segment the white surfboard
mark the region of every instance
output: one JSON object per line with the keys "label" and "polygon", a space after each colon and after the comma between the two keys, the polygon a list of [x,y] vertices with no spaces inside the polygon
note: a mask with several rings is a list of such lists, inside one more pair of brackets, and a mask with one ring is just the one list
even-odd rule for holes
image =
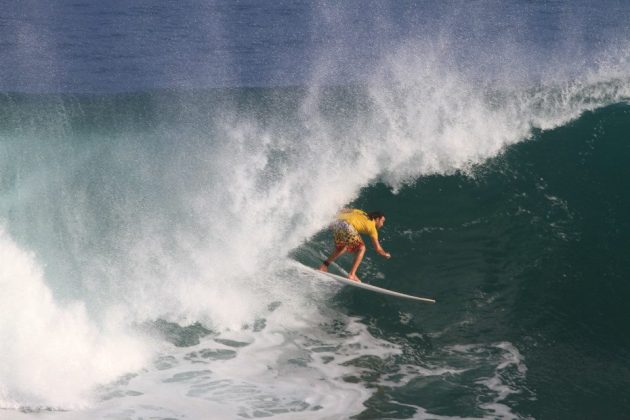
{"label": "white surfboard", "polygon": [[437,303],[434,299],[427,298],[410,295],[382,288],[365,283],[353,281],[338,275],[330,273],[319,271],[307,266],[304,266],[317,273],[329,278],[337,281],[346,285],[364,289],[383,294],[405,299],[430,303]]}

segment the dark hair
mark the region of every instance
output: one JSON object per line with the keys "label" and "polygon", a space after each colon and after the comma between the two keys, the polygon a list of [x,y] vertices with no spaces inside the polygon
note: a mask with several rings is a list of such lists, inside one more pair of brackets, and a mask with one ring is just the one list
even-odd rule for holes
{"label": "dark hair", "polygon": [[375,220],[385,216],[385,214],[383,212],[379,211],[373,211],[368,213],[367,212],[367,217],[371,220]]}

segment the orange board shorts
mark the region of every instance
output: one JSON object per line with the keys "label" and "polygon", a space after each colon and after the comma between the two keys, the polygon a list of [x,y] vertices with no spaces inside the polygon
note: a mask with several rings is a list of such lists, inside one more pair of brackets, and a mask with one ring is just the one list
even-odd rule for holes
{"label": "orange board shorts", "polygon": [[335,244],[337,248],[346,247],[348,252],[355,253],[364,245],[364,243],[360,235],[352,225],[343,220],[338,220],[333,222],[330,227],[332,231]]}

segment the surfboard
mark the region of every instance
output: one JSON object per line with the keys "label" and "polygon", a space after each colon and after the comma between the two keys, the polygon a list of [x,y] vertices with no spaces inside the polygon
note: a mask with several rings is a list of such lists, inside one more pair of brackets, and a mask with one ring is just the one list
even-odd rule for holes
{"label": "surfboard", "polygon": [[361,282],[357,282],[335,274],[320,271],[307,266],[303,266],[325,277],[329,278],[346,285],[367,290],[378,293],[400,298],[429,303],[436,303],[436,300],[428,298],[415,296],[398,292]]}

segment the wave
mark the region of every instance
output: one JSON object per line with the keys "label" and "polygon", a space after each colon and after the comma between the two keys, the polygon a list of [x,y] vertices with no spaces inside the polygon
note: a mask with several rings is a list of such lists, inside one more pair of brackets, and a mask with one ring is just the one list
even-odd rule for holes
{"label": "wave", "polygon": [[83,303],[77,302],[61,305],[55,302],[49,289],[45,284],[42,272],[33,255],[22,250],[9,238],[4,231],[0,231],[0,252],[4,262],[0,270],[0,283],[2,287],[0,333],[2,344],[0,375],[2,379],[0,406],[4,409],[26,406],[54,409],[59,407],[77,409],[85,406],[91,399],[89,392],[96,383],[108,382],[127,372],[139,369],[146,363],[148,351],[147,343],[120,328],[114,308],[109,308],[108,322],[99,326],[90,319]]}
{"label": "wave", "polygon": [[[363,85],[296,88],[248,88],[201,91],[155,91],[109,95],[34,95],[6,93],[1,96],[0,217],[4,226],[2,253],[11,257],[2,281],[17,294],[27,292],[13,315],[3,318],[3,337],[20,336],[24,323],[37,330],[34,339],[5,348],[6,366],[20,366],[2,375],[16,375],[3,393],[38,404],[65,405],[92,384],[106,382],[122,372],[133,371],[144,362],[148,352],[141,341],[123,331],[129,325],[159,319],[180,323],[200,322],[215,331],[234,331],[268,314],[270,304],[283,301],[282,312],[290,318],[313,297],[296,289],[291,276],[279,276],[288,255],[323,228],[338,208],[357,198],[365,188],[381,183],[396,192],[430,175],[475,171],[475,167],[505,152],[507,147],[531,138],[538,131],[562,127],[588,111],[630,100],[630,81],[617,66],[606,66],[573,80],[509,86],[480,81],[477,73],[464,71],[448,59],[415,49],[403,49],[386,58],[381,71]],[[90,381],[79,371],[62,387],[56,386],[67,351],[46,351],[47,360],[35,365],[25,362],[42,341],[78,351],[76,369],[91,365]],[[112,370],[100,369],[123,353],[127,362]],[[33,376],[30,366],[46,378],[39,387],[27,378]],[[113,332],[100,328],[115,313]],[[39,265],[27,254],[35,253]]]}

